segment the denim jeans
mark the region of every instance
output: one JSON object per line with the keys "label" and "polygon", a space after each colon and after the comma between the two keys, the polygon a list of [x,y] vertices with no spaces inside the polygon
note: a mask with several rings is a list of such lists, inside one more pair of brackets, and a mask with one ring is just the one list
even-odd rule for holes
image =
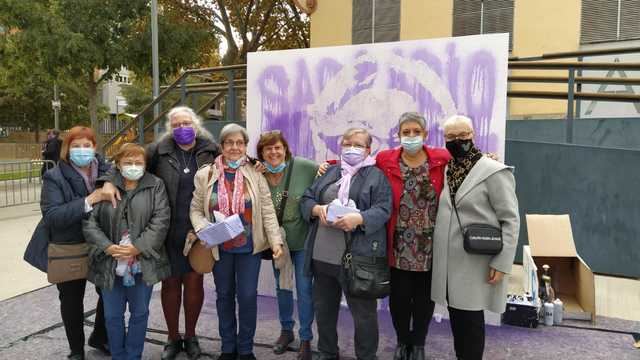
{"label": "denim jeans", "polygon": [[[297,301],[297,307],[300,324],[299,335],[300,340],[309,341],[313,339],[312,326],[314,315],[312,292],[312,278],[304,275],[304,269],[305,255],[304,250],[290,252],[293,265],[294,266]],[[275,264],[272,262],[276,281],[278,305],[279,311],[279,317],[282,329],[293,331],[295,323],[293,318],[294,300],[292,291],[280,289],[279,282],[279,270],[275,268]]]}
{"label": "denim jeans", "polygon": [[[219,323],[219,331],[221,338],[223,353],[237,353],[243,355],[252,353],[257,320],[257,290],[261,260],[260,254],[254,255],[250,253],[232,253],[221,251],[220,256],[213,269],[213,273],[216,290],[216,306]],[[236,297],[238,304],[238,319],[236,319]]]}
{"label": "denim jeans", "polygon": [[[109,346],[113,360],[128,360],[141,359],[149,315],[149,305],[153,287],[143,282],[141,273],[135,276],[135,285],[131,287],[125,287],[123,284],[123,278],[119,276],[115,277],[113,290],[102,289],[106,325],[109,342]],[[128,330],[125,331],[124,313],[128,302],[130,316],[128,324]]]}

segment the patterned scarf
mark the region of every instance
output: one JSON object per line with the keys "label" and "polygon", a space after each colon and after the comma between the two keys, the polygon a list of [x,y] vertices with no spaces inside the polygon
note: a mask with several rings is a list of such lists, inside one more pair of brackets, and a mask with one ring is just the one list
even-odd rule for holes
{"label": "patterned scarf", "polygon": [[451,195],[455,197],[455,196],[461,185],[475,164],[483,155],[474,145],[464,157],[460,159],[453,159],[449,160],[447,172],[447,180],[450,190]]}
{"label": "patterned scarf", "polygon": [[[229,196],[225,182],[225,169],[229,169],[223,162],[223,156],[219,155],[215,160],[215,165],[219,173],[217,181],[218,191],[218,205],[220,210],[226,217],[235,214],[243,214],[245,210],[244,187],[244,178],[241,171],[236,171],[235,173],[233,193],[230,203]],[[247,159],[242,159],[240,167],[244,165]]]}
{"label": "patterned scarf", "polygon": [[351,179],[357,172],[360,168],[368,166],[372,166],[376,163],[374,158],[368,155],[363,161],[353,166],[343,161],[340,162],[341,166],[341,179],[337,183],[340,187],[338,193],[338,198],[341,203],[346,206],[349,200],[349,194],[351,183]]}

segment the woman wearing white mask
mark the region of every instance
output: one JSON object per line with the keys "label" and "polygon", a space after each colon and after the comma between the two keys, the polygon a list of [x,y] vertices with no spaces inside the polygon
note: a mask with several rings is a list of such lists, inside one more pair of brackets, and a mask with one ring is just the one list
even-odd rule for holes
{"label": "woman wearing white mask", "polygon": [[431,299],[431,277],[433,236],[439,196],[443,186],[444,170],[450,155],[445,149],[427,147],[424,142],[427,137],[426,123],[423,116],[414,112],[408,112],[401,115],[398,125],[401,147],[382,151],[376,157],[377,166],[385,173],[391,185],[393,196],[393,211],[387,226],[387,245],[389,264],[391,268],[391,281],[390,310],[397,337],[397,346],[393,360],[421,360],[425,358],[424,346],[430,320],[434,310],[434,303]]}
{"label": "woman wearing white mask", "polygon": [[[196,332],[196,327],[204,301],[203,274],[194,271],[183,251],[187,238],[195,238],[192,225],[188,215],[194,187],[194,177],[198,169],[206,164],[211,164],[219,153],[219,146],[213,140],[213,136],[203,127],[201,118],[189,107],[180,106],[171,109],[168,113],[165,125],[166,133],[157,141],[148,146],[146,152],[146,170],[164,181],[171,210],[170,226],[166,238],[166,246],[171,266],[171,276],[162,281],[161,298],[163,312],[167,326],[168,338],[161,357],[162,360],[174,360],[183,349],[192,360],[200,356],[201,350]],[[104,191],[110,195],[113,205],[120,195],[111,177],[105,177]],[[179,333],[181,306],[184,310],[184,334]]]}
{"label": "woman wearing white mask", "polygon": [[[44,173],[41,197],[41,209],[44,222],[50,232],[50,242],[57,244],[76,244],[86,242],[82,230],[82,221],[89,217],[94,205],[108,198],[101,189],[95,189],[96,179],[106,173],[110,167],[101,157],[95,154],[96,140],[94,133],[89,127],[77,126],[68,131],[62,144],[59,165]],[[86,279],[79,279],[56,284],[59,294],[61,314],[71,352],[68,359],[84,360],[84,308],[83,303],[86,284]],[[94,330],[88,341],[90,346],[108,354],[107,336],[104,321],[102,297],[97,289],[99,295]]]}
{"label": "woman wearing white mask", "polygon": [[[212,255],[216,261],[213,270],[216,292],[216,303],[221,341],[221,354],[218,360],[256,360],[253,349],[257,318],[257,291],[261,261],[261,251],[271,248],[274,260],[284,255],[283,243],[266,179],[252,165],[246,154],[249,137],[245,129],[237,124],[228,124],[221,130],[219,138],[222,145],[222,155],[218,156],[212,164],[203,167],[196,173],[194,190],[190,210],[190,219],[196,232],[200,231],[210,223],[215,221],[214,212],[219,212],[225,216],[238,215],[244,226],[244,232],[236,237],[212,248]],[[238,304],[238,311],[236,316],[236,299]]]}
{"label": "woman wearing white mask", "polygon": [[[102,289],[104,302],[106,325],[113,359],[141,359],[149,314],[149,306],[153,285],[170,276],[171,270],[165,246],[165,237],[169,226],[170,210],[169,203],[164,183],[161,179],[145,171],[145,150],[140,145],[128,143],[122,146],[114,158],[118,171],[113,183],[120,191],[121,199],[115,208],[108,202],[99,203],[92,213],[90,218],[84,222],[83,231],[89,245],[89,280]],[[125,332],[124,310],[127,305],[130,313],[128,327]]]}
{"label": "woman wearing white mask", "polygon": [[[304,194],[301,203],[301,212],[303,217],[310,225],[305,246],[305,272],[313,275],[313,297],[318,333],[318,343],[319,359],[326,360],[339,359],[337,324],[341,298],[344,291],[355,326],[355,350],[357,359],[365,360],[376,359],[378,344],[377,299],[370,297],[355,296],[350,294],[341,269],[347,246],[345,238],[350,237],[352,256],[364,257],[385,263],[387,250],[385,224],[389,219],[392,203],[390,186],[384,175],[375,165],[375,161],[371,156],[371,137],[365,129],[353,128],[346,131],[341,142],[341,160],[339,165],[330,166],[327,170]],[[342,206],[355,206],[359,212],[350,212],[332,222],[327,221],[328,204],[338,200]]]}

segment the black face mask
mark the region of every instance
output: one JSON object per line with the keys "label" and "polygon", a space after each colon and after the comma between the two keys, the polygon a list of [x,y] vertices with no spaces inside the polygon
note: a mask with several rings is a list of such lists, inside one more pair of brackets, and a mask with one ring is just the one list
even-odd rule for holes
{"label": "black face mask", "polygon": [[463,158],[468,154],[473,147],[473,141],[470,139],[465,140],[459,139],[454,140],[446,142],[446,148],[454,158],[458,159]]}

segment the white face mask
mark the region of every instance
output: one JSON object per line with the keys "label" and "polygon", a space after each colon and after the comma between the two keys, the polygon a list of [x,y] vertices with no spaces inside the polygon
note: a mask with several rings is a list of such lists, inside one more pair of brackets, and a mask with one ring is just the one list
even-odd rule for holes
{"label": "white face mask", "polygon": [[136,181],[140,179],[144,174],[145,171],[144,166],[134,165],[124,165],[126,166],[122,166],[121,173],[125,178],[131,181]]}

